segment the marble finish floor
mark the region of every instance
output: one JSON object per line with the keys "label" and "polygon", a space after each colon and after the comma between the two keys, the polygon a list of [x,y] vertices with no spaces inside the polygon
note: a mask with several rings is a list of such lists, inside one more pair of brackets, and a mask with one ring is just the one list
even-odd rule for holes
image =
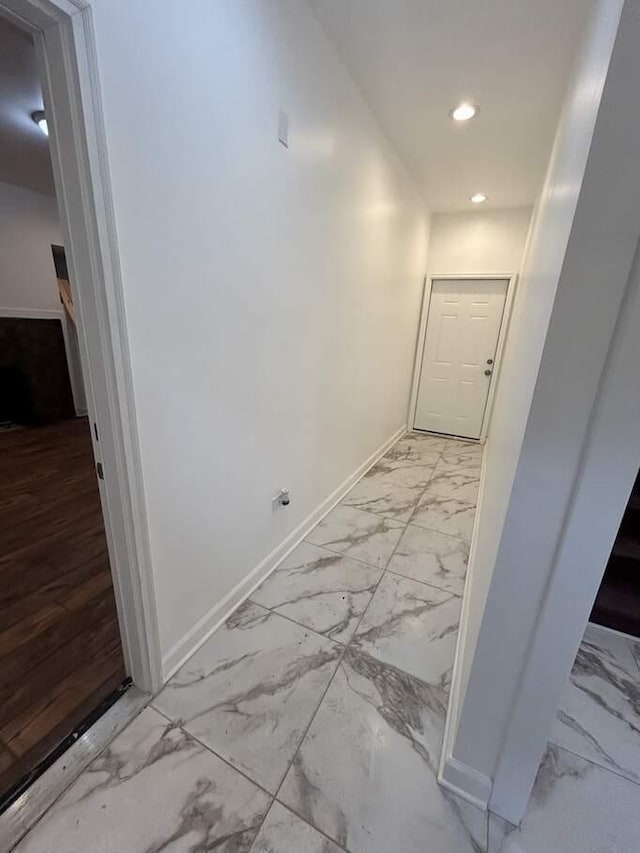
{"label": "marble finish floor", "polygon": [[[640,829],[636,755],[633,748],[638,694],[632,690],[639,654],[630,646],[612,662],[609,648],[587,637],[559,717],[559,731],[586,744],[583,753],[557,733],[545,756],[526,817],[518,830],[443,791],[436,780],[480,472],[481,448],[470,443],[411,434],[400,440],[176,674],[146,710],[114,740],[15,849],[21,853],[100,851],[107,853],[183,853],[210,850],[232,853],[533,853],[540,851],[633,853]],[[605,704],[619,734],[596,734],[600,751],[593,744],[594,722]],[[580,707],[575,694],[594,695],[591,708]]]}
{"label": "marble finish floor", "polygon": [[436,780],[480,470],[481,447],[469,443],[411,434],[401,439],[189,660],[146,709],[79,778],[16,848],[21,853],[105,851],[232,851],[385,853],[389,850],[448,853],[478,853],[487,849],[488,816],[442,791]]}
{"label": "marble finish floor", "polygon": [[627,779],[640,784],[640,642],[589,623],[576,658],[570,679],[564,690],[550,740],[555,744]]}
{"label": "marble finish floor", "polygon": [[517,829],[492,816],[489,820],[489,853],[546,853],[551,850],[566,853],[636,853],[640,848],[640,642],[589,623],[578,652],[570,678],[563,692],[550,739],[524,819]]}

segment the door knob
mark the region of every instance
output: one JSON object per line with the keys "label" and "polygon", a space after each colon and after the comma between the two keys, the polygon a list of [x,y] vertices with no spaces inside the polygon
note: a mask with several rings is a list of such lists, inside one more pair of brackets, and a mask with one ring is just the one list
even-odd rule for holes
{"label": "door knob", "polygon": [[490,369],[486,369],[484,372],[485,375],[488,376],[492,375],[492,371]]}
{"label": "door knob", "polygon": [[486,363],[489,365],[491,365],[493,364],[493,360],[492,358],[488,358]]}

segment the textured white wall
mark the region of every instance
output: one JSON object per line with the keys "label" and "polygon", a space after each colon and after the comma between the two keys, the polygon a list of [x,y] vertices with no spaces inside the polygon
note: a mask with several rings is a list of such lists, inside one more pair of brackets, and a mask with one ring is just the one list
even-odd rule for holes
{"label": "textured white wall", "polygon": [[0,308],[23,309],[39,309],[60,311],[62,307],[58,295],[51,245],[63,243],[55,198],[12,184],[0,182]]}
{"label": "textured white wall", "polygon": [[[189,646],[188,633],[311,512],[405,422],[426,253],[428,215],[418,194],[307,4],[298,0],[195,0],[164,4],[161,16],[153,0],[95,0],[95,25],[134,380],[164,662]],[[287,150],[277,140],[278,110],[290,113],[290,144]],[[282,485],[292,490],[289,510],[273,514],[271,497]]]}
{"label": "textured white wall", "polygon": [[519,272],[532,213],[532,207],[489,209],[456,213],[432,214],[428,258],[429,274],[470,274]]}

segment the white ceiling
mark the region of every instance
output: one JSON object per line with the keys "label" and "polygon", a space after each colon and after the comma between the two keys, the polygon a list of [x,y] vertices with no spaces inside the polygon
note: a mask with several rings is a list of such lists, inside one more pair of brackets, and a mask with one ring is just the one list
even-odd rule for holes
{"label": "white ceiling", "polygon": [[[591,0],[308,0],[335,44],[382,126],[420,185],[431,211],[448,211],[478,209],[467,201],[470,195],[481,190],[490,197],[484,208],[532,204],[538,194],[550,152],[564,92]],[[480,114],[468,123],[454,123],[447,114],[461,100],[480,105]]]}
{"label": "white ceiling", "polygon": [[53,179],[47,139],[31,118],[31,113],[44,107],[36,65],[35,49],[31,37],[0,16],[0,181],[17,184],[43,193],[54,194]]}

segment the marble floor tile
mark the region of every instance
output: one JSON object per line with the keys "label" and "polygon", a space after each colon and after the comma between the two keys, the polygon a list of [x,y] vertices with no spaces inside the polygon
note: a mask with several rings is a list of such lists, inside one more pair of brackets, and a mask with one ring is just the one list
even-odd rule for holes
{"label": "marble floor tile", "polygon": [[446,441],[425,436],[412,434],[408,434],[397,442],[383,457],[388,460],[419,464],[435,464],[439,457],[442,450],[446,445]]}
{"label": "marble floor tile", "polygon": [[640,641],[629,638],[627,642],[631,651],[632,656],[637,666],[640,674]]}
{"label": "marble floor tile", "polygon": [[346,557],[307,542],[302,542],[250,597],[253,601],[338,642],[345,643],[349,642],[361,616],[368,604],[379,580],[383,570]]}
{"label": "marble floor tile", "polygon": [[147,707],[83,773],[16,848],[16,853],[85,853],[98,850],[104,853],[127,853],[189,853],[196,850],[215,850],[221,853],[248,853],[271,801],[269,796],[179,728],[171,724],[153,709]]}
{"label": "marble floor tile", "polygon": [[447,701],[442,692],[398,670],[354,650],[348,650],[285,779],[278,798],[304,818],[352,853],[426,853],[478,853],[485,850],[486,824],[484,814],[469,822],[467,812],[445,794],[435,780]]}
{"label": "marble floor tile", "polygon": [[170,681],[154,701],[153,705],[271,793],[275,792],[335,670],[343,647],[253,603],[245,602],[188,661]]}
{"label": "marble floor tile", "polygon": [[479,488],[480,469],[475,467],[466,467],[447,463],[441,460],[436,466],[429,484],[429,493],[470,503],[476,504]]}
{"label": "marble floor tile", "polygon": [[341,853],[341,849],[326,837],[303,821],[276,800],[270,809],[250,853]]}
{"label": "marble floor tile", "polygon": [[552,742],[596,763],[640,783],[640,676],[629,645],[625,638],[589,625],[577,655],[569,681],[564,689],[550,738]]}
{"label": "marble floor tile", "polygon": [[410,524],[406,528],[388,566],[389,571],[426,583],[459,596],[463,593],[469,550],[469,543],[461,539]]}
{"label": "marble floor tile", "polygon": [[515,828],[492,815],[489,819],[489,853],[636,853],[640,847],[640,788],[635,784],[556,746],[549,746],[542,762],[524,818],[519,828]]}
{"label": "marble floor tile", "polygon": [[394,574],[386,573],[376,591],[355,635],[352,646],[383,662],[396,667],[446,692],[449,688],[459,623],[461,600],[452,594]]}
{"label": "marble floor tile", "polygon": [[341,505],[355,507],[379,515],[390,517],[402,522],[407,522],[411,516],[424,490],[424,485],[409,487],[399,485],[386,479],[366,477],[359,481],[341,501]]}
{"label": "marble floor tile", "polygon": [[404,524],[393,519],[380,516],[352,507],[339,505],[326,516],[307,536],[307,541],[364,561],[384,569],[404,530]]}
{"label": "marble floor tile", "polygon": [[475,504],[468,503],[434,494],[427,488],[419,502],[410,520],[411,524],[463,539],[467,541],[471,540],[476,510]]}
{"label": "marble floor tile", "polygon": [[426,464],[406,463],[396,460],[390,460],[384,457],[369,470],[363,480],[375,480],[410,488],[426,488],[432,475],[439,456],[435,453],[433,462]]}
{"label": "marble floor tile", "polygon": [[444,449],[441,454],[442,462],[448,465],[456,466],[471,469],[480,469],[482,462],[482,446],[478,445],[469,445],[461,444],[458,446],[452,444]]}

